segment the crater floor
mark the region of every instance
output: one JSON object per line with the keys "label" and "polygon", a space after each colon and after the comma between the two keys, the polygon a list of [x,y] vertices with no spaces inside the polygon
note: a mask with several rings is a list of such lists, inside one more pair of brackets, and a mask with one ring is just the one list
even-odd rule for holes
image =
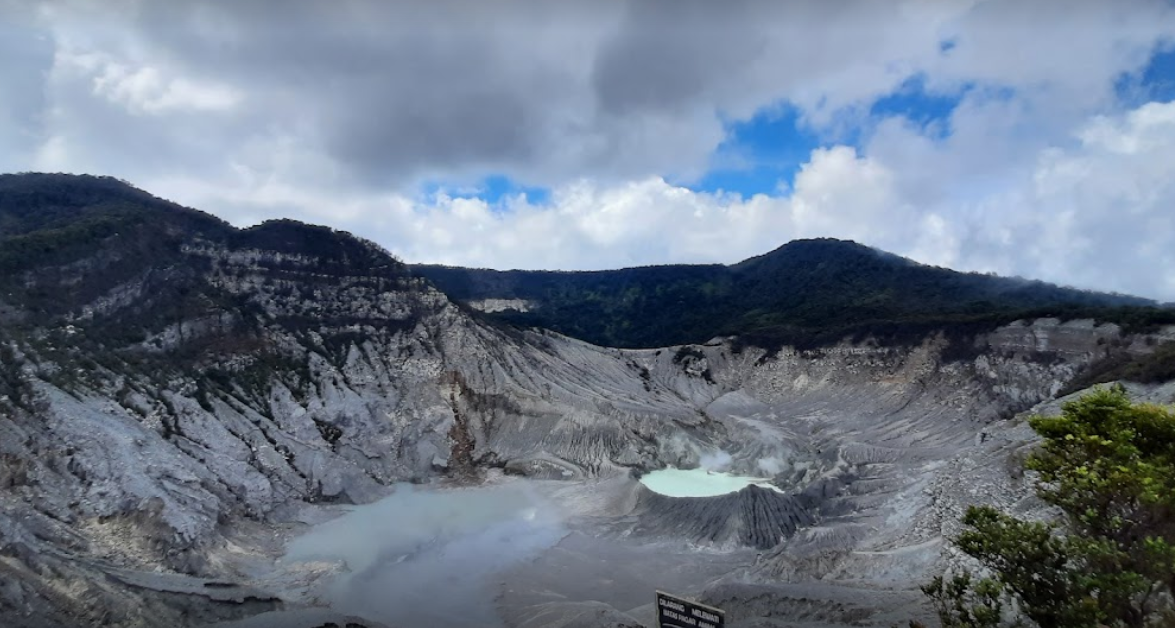
{"label": "crater floor", "polygon": [[[367,627],[428,625],[436,628],[574,626],[654,626],[654,592],[659,589],[697,598],[720,594],[736,627],[744,606],[761,615],[771,603],[800,621],[778,625],[836,626],[850,620],[861,626],[886,626],[921,615],[908,591],[867,591],[855,596],[842,587],[814,584],[781,588],[752,574],[763,553],[753,548],[699,544],[669,535],[628,534],[643,485],[627,476],[570,482],[492,476],[482,486],[464,487],[399,485],[390,495],[374,503],[355,507],[307,506],[294,517],[306,522],[262,569],[253,556],[251,585],[277,594],[285,603],[283,609],[239,621],[217,624],[218,628],[310,627],[341,618]],[[701,481],[710,491],[755,485],[763,480],[724,474],[670,469],[668,475],[681,489]]]}

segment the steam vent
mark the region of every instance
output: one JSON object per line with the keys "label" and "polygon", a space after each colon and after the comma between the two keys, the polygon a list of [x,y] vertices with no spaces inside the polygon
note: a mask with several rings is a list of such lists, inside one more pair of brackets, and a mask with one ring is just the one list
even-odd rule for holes
{"label": "steam vent", "polygon": [[726,545],[734,544],[764,549],[769,549],[794,534],[797,528],[811,524],[814,520],[799,498],[784,493],[765,480],[707,471],[667,469],[653,472],[641,478],[643,485],[635,513],[639,520],[634,530],[637,534],[664,535],[699,543]]}

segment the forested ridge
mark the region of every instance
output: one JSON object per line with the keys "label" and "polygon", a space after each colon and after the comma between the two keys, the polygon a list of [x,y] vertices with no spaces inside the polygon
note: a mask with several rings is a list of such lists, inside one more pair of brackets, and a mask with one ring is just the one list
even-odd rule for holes
{"label": "forested ridge", "polygon": [[965,334],[1024,318],[1055,316],[1063,319],[1088,318],[1119,323],[1133,331],[1175,321],[1175,311],[1142,298],[1072,289],[1037,281],[961,272],[924,265],[849,241],[816,239],[793,241],[769,253],[732,265],[671,265],[588,272],[492,270],[420,265],[412,268],[456,300],[519,299],[528,301],[532,310],[497,312],[487,316],[516,324],[545,327],[598,344],[623,347],[651,347],[705,342],[716,336],[734,335],[757,345],[819,346],[849,336],[870,335],[885,343],[923,337],[935,328]]}

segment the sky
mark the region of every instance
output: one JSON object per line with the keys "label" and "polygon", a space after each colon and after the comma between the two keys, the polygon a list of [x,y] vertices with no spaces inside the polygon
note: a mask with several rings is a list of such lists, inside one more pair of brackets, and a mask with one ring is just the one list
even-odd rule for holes
{"label": "sky", "polygon": [[495,268],[598,269],[665,263],[733,263],[799,238],[833,237],[853,240],[930,264],[1175,301],[1175,0],[794,0],[478,0],[174,0],[0,0],[0,171],[76,172],[117,176],[150,192],[246,226],[279,216],[327,225],[375,240],[406,261]]}

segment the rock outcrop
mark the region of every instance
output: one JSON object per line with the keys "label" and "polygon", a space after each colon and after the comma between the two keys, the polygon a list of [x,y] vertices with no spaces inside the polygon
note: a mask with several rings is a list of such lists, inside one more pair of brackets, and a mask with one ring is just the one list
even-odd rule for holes
{"label": "rock outcrop", "polygon": [[809,509],[803,500],[768,489],[752,485],[734,493],[710,497],[669,497],[646,490],[635,511],[640,520],[635,529],[636,533],[660,537],[683,538],[692,542],[704,544],[735,544],[769,550],[794,534],[797,529],[814,522],[813,510]]}

